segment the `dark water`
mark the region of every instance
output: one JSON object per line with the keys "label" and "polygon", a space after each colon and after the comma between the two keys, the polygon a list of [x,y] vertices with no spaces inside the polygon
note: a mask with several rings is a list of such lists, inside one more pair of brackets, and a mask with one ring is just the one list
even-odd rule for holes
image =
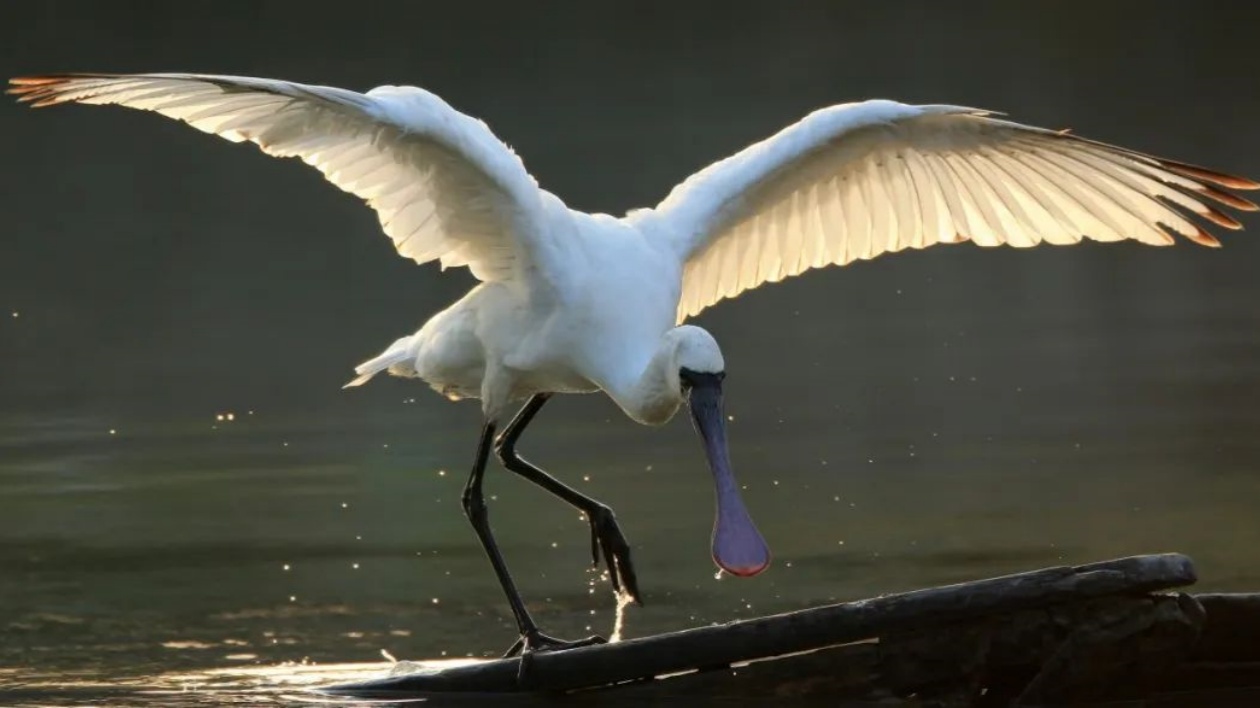
{"label": "dark water", "polygon": [[[393,380],[342,393],[352,367],[460,295],[471,279],[397,259],[366,210],[299,165],[264,158],[154,117],[89,107],[33,112],[0,105],[0,215],[0,705],[179,706],[311,702],[303,687],[388,672],[389,659],[450,660],[495,656],[513,641],[510,617],[457,503],[479,424],[476,405],[448,403],[418,385]],[[772,569],[754,580],[716,579],[707,551],[713,495],[698,444],[684,419],[656,431],[636,426],[598,396],[552,402],[521,446],[531,459],[615,507],[633,545],[647,606],[628,611],[626,637],[1044,566],[1174,550],[1195,558],[1204,590],[1260,591],[1260,219],[1217,250],[1120,245],[985,251],[966,245],[887,257],[769,287],[716,307],[698,319],[724,346],[733,455],[753,515],[776,553]],[[6,6],[6,26],[21,28],[0,45],[0,76],[67,70],[194,70],[272,76],[364,89],[380,83],[419,83],[484,119],[518,150],[538,180],[577,208],[617,212],[656,201],[682,177],[822,105],[874,96],[971,105],[1251,176],[1260,176],[1260,95],[1253,91],[1254,6],[1179,2],[799,3],[779,14],[725,3],[580,5],[564,10],[399,3],[361,12],[315,3],[45,3]],[[610,586],[587,568],[586,528],[574,512],[496,470],[489,478],[492,520],[532,610],[552,634],[610,633],[614,618]]]}

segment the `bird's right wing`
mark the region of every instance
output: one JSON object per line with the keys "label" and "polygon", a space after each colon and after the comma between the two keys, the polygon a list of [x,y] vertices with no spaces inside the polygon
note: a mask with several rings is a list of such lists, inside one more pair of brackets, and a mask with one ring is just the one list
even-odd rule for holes
{"label": "bird's right wing", "polygon": [[188,74],[75,74],[11,79],[9,92],[37,107],[70,102],[119,105],[157,112],[235,142],[250,141],[272,156],[297,157],[320,170],[331,183],[365,200],[377,213],[382,227],[400,254],[421,263],[438,260],[443,267],[466,266],[482,281],[506,280],[528,264],[544,235],[542,193],[517,156],[481,122],[455,110],[436,96],[416,87],[383,86],[362,94],[348,90],[257,78]]}
{"label": "bird's right wing", "polygon": [[1256,210],[1256,205],[1218,188],[1257,189],[1256,182],[1051,130],[999,120],[986,111],[942,105],[916,106],[881,100],[823,108],[777,134],[699,172],[675,188],[659,206],[631,217],[654,221],[667,246],[684,264],[679,322],[723,298],[818,267],[872,258],[886,252],[969,240],[980,246],[1078,243],[1085,237],[1103,241],[1130,239],[1153,245],[1172,244],[1174,232],[1206,246],[1218,243],[1189,217],[1196,214],[1229,229],[1241,224],[1213,207],[1213,202],[1241,210]]}

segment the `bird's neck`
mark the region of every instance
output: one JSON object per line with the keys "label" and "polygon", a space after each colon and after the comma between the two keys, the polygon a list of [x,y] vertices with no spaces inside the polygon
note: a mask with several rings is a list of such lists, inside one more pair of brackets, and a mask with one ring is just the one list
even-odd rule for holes
{"label": "bird's neck", "polygon": [[604,388],[623,411],[635,421],[649,425],[661,425],[670,420],[684,401],[676,375],[670,376],[675,357],[673,347],[663,345],[653,355],[638,377],[628,377],[624,380],[607,382]]}

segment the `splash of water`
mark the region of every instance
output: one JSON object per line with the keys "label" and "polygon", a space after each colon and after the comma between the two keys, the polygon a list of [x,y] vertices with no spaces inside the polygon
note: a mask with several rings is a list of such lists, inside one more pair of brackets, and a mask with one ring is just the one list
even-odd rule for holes
{"label": "splash of water", "polygon": [[633,601],[632,596],[623,590],[616,593],[617,604],[615,610],[615,615],[613,631],[609,639],[609,643],[615,643],[621,641],[625,623],[626,609]]}

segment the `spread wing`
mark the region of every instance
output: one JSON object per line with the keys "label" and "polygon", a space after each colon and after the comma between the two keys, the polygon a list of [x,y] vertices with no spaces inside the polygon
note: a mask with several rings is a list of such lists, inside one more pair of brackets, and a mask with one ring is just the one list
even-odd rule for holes
{"label": "spread wing", "polygon": [[377,213],[382,227],[401,255],[422,263],[437,260],[443,267],[468,266],[476,277],[485,281],[509,279],[530,261],[531,249],[543,235],[541,192],[517,156],[481,122],[458,112],[432,93],[413,87],[383,86],[362,94],[353,91],[256,78],[187,74],[79,74],[11,79],[9,92],[36,107],[65,103],[114,104],[157,112],[235,142],[250,141],[272,156],[297,157],[320,170],[334,185],[365,200]]}
{"label": "spread wing", "polygon": [[1151,245],[1172,245],[1176,233],[1204,246],[1218,246],[1218,242],[1189,217],[1193,214],[1232,230],[1240,223],[1213,205],[1254,212],[1256,205],[1219,188],[1245,190],[1260,188],[1260,183],[1058,132],[995,119],[989,112],[953,106],[913,106],[882,100],[824,108],[781,132],[691,176],[643,218],[659,220],[659,231],[685,264],[679,322],[726,297],[818,267],[872,258],[882,253],[969,240],[981,246],[1079,243],[1084,238],[1105,241],[1132,239]]}

